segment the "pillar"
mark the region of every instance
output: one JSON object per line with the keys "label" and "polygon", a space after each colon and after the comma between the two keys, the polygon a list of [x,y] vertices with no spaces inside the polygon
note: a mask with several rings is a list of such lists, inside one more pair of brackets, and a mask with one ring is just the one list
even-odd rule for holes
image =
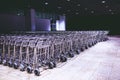
{"label": "pillar", "polygon": [[56,21],[56,30],[59,31],[65,31],[66,29],[66,17],[61,15],[59,16],[59,20]]}
{"label": "pillar", "polygon": [[36,31],[36,24],[35,19],[36,21],[35,16],[35,10],[31,8],[29,10],[29,8],[25,10],[25,23],[26,31]]}
{"label": "pillar", "polygon": [[51,31],[56,31],[56,20],[52,19],[51,22]]}

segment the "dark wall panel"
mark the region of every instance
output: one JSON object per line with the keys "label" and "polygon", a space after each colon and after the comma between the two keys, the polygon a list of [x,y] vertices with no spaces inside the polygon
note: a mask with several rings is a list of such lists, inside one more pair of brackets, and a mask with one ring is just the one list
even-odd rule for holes
{"label": "dark wall panel", "polygon": [[102,15],[98,16],[79,16],[75,17],[77,16],[71,17],[67,17],[67,30],[110,30],[110,34],[120,34],[120,32],[118,28],[120,27],[120,15]]}
{"label": "dark wall panel", "polygon": [[[23,16],[19,16],[4,14],[0,14],[0,33],[5,33],[3,32],[7,33],[5,32],[18,31],[29,31],[27,27],[25,27],[25,17]],[[39,31],[43,31],[41,30],[45,31],[49,31],[50,29],[50,20],[48,19],[40,19],[36,18],[36,30]]]}
{"label": "dark wall panel", "polygon": [[48,19],[36,19],[36,30],[39,31],[50,31],[50,20]]}
{"label": "dark wall panel", "polygon": [[15,31],[21,31],[25,30],[25,18],[22,16],[6,15],[4,14],[5,15],[1,14],[0,17],[0,32],[4,32]]}

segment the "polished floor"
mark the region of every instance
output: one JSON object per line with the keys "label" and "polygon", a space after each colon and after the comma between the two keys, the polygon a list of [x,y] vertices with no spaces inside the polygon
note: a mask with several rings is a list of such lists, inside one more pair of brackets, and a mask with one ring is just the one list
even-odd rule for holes
{"label": "polished floor", "polygon": [[6,66],[0,65],[0,80],[120,80],[120,38],[114,37],[110,37],[110,39],[109,40],[105,42],[101,42],[92,47],[71,59],[70,59],[65,63],[59,64],[57,68],[51,69],[41,72],[41,76],[38,77],[33,74],[27,74],[26,72],[22,72],[18,70],[13,69]]}

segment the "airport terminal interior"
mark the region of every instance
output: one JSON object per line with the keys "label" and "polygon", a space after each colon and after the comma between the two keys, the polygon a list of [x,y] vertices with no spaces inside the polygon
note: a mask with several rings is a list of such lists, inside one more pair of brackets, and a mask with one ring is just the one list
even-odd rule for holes
{"label": "airport terminal interior", "polygon": [[120,33],[119,29],[120,25],[120,0],[2,0],[0,3],[0,80],[120,80],[120,75],[119,77],[120,71]]}

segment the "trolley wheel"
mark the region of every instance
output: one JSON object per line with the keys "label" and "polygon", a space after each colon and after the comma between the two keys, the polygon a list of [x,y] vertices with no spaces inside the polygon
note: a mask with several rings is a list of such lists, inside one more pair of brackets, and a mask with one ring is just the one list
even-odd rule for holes
{"label": "trolley wheel", "polygon": [[53,62],[54,66],[55,68],[56,66],[56,62]]}
{"label": "trolley wheel", "polygon": [[0,58],[0,64],[2,64],[2,58]]}
{"label": "trolley wheel", "polygon": [[89,47],[91,47],[90,43],[88,46]]}
{"label": "trolley wheel", "polygon": [[80,54],[80,50],[76,50],[76,54]]}
{"label": "trolley wheel", "polygon": [[88,46],[86,44],[85,49],[88,49]]}
{"label": "trolley wheel", "polygon": [[94,46],[94,42],[92,42],[92,46]]}
{"label": "trolley wheel", "polygon": [[20,71],[23,71],[21,72],[25,71],[25,68],[21,68]]}
{"label": "trolley wheel", "polygon": [[4,66],[7,66],[7,62],[4,58],[3,62],[2,62]]}
{"label": "trolley wheel", "polygon": [[11,61],[9,61],[8,64],[9,67],[12,67],[13,65]]}
{"label": "trolley wheel", "polygon": [[61,62],[66,62],[67,60],[68,59],[64,56],[61,56],[60,59]]}
{"label": "trolley wheel", "polygon": [[74,54],[70,52],[68,54],[70,58],[74,57]]}
{"label": "trolley wheel", "polygon": [[83,47],[82,49],[81,47],[81,51],[84,51]]}
{"label": "trolley wheel", "polygon": [[29,67],[31,66],[27,67],[27,71],[28,73],[32,73],[32,71],[33,71],[31,67]]}
{"label": "trolley wheel", "polygon": [[49,69],[53,69],[54,67],[54,63],[53,62],[49,62],[48,65]]}
{"label": "trolley wheel", "polygon": [[25,71],[25,66],[22,64],[21,63],[19,69],[20,67],[20,71]]}
{"label": "trolley wheel", "polygon": [[17,63],[15,62],[13,66],[15,68],[13,69],[18,69],[19,67]]}
{"label": "trolley wheel", "polygon": [[34,70],[34,73],[36,76],[40,76],[40,71],[38,70]]}

